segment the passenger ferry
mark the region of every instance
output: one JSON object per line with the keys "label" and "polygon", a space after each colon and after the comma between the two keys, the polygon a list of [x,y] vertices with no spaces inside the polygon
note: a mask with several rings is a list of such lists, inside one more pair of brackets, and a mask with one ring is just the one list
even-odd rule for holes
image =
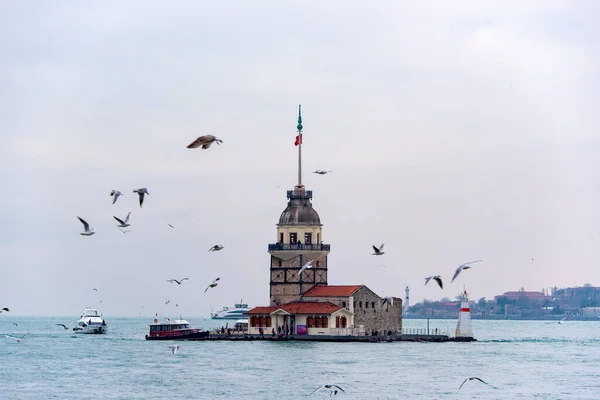
{"label": "passenger ferry", "polygon": [[183,319],[173,320],[166,318],[164,322],[159,322],[158,317],[155,317],[152,324],[149,325],[149,334],[145,336],[145,340],[181,340],[205,338],[209,336],[209,331],[206,331],[201,328],[197,329],[192,328],[188,321]]}
{"label": "passenger ferry", "polygon": [[250,309],[247,304],[241,302],[236,304],[235,303],[234,308],[227,307],[223,307],[221,311],[215,312],[211,312],[210,315],[212,319],[236,319],[234,320],[240,319],[247,318],[247,313]]}
{"label": "passenger ferry", "polygon": [[89,334],[105,334],[107,331],[107,327],[106,323],[96,309],[91,308],[87,307],[84,311],[79,320],[77,324],[73,329],[74,333]]}

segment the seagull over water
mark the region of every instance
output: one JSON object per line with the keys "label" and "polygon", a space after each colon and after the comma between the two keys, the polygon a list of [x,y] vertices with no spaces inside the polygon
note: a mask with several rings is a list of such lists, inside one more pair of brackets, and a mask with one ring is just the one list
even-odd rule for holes
{"label": "seagull over water", "polygon": [[335,395],[337,395],[337,392],[340,391],[344,393],[346,392],[340,387],[336,385],[326,384],[318,388],[309,395],[311,395],[320,391],[326,389],[330,391],[330,396]]}
{"label": "seagull over water", "polygon": [[208,250],[209,252],[220,251],[225,247],[223,246],[218,244],[216,245],[215,245]]}
{"label": "seagull over water", "polygon": [[222,140],[217,138],[213,135],[204,135],[199,137],[186,147],[190,149],[201,147],[203,148],[201,149],[208,149],[215,141],[218,145],[223,142],[222,141]]}
{"label": "seagull over water", "polygon": [[144,198],[145,194],[150,195],[147,189],[148,188],[142,188],[138,189],[132,191],[135,193],[138,193],[140,206],[141,208],[144,200]]}
{"label": "seagull over water", "polygon": [[219,284],[217,283],[220,279],[221,278],[217,278],[205,289],[204,293],[206,293],[209,288],[213,288],[217,286]]}
{"label": "seagull over water", "polygon": [[384,244],[383,244],[378,248],[373,245],[373,248],[375,252],[371,255],[375,255],[377,256],[385,254],[383,251]]}
{"label": "seagull over water", "polygon": [[167,346],[171,349],[172,353],[172,354],[176,354],[180,348],[180,346],[178,345],[170,345],[172,346]]}
{"label": "seagull over water", "polygon": [[69,329],[66,325],[62,324],[54,324],[57,326],[62,326],[64,329],[65,330]]}
{"label": "seagull over water", "polygon": [[11,335],[5,335],[6,338],[12,339],[18,341],[16,342],[21,342],[21,340],[27,336],[30,332],[28,332],[23,335],[19,337],[9,336]]}
{"label": "seagull over water", "polygon": [[111,204],[115,204],[116,200],[117,202],[118,197],[122,195],[122,193],[120,191],[116,190],[112,190],[110,194],[113,198],[113,203]]}
{"label": "seagull over water", "polygon": [[425,284],[426,286],[431,279],[432,279],[436,281],[441,289],[443,289],[443,283],[442,279],[440,275],[435,275],[437,276],[430,276],[426,278],[425,279]]}
{"label": "seagull over water", "polygon": [[119,223],[119,225],[116,225],[120,228],[125,228],[129,226],[130,226],[129,221],[131,212],[129,212],[124,220],[122,220],[116,217],[117,216],[113,216]]}
{"label": "seagull over water", "polygon": [[463,385],[468,381],[473,380],[478,380],[483,383],[486,384],[488,383],[486,382],[481,379],[477,377],[469,377],[471,378],[466,378],[460,386],[459,387],[459,391]]}
{"label": "seagull over water", "polygon": [[483,261],[481,260],[478,260],[474,261],[468,262],[458,266],[453,277],[451,281],[451,283],[456,279],[462,270],[470,269],[472,267],[469,265],[479,262]]}
{"label": "seagull over water", "polygon": [[332,172],[332,171],[317,170],[312,173],[314,173],[322,175]]}
{"label": "seagull over water", "polygon": [[166,281],[172,283],[174,282],[178,284],[179,285],[181,285],[182,282],[186,280],[189,280],[189,278],[185,277],[187,278],[182,278],[181,280],[173,279],[172,279]]}
{"label": "seagull over water", "polygon": [[0,313],[4,312],[8,312],[10,311],[9,308],[5,307],[4,307],[0,309]]}
{"label": "seagull over water", "polygon": [[95,228],[91,228],[90,230],[89,224],[86,221],[79,217],[77,217],[81,222],[84,226],[84,232],[80,233],[81,235],[88,236],[95,234],[94,229]]}

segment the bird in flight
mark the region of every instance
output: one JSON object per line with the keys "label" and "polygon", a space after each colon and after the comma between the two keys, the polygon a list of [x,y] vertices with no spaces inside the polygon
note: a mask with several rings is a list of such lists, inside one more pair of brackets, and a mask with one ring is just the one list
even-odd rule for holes
{"label": "bird in flight", "polygon": [[116,225],[120,228],[125,228],[129,226],[130,226],[129,221],[131,212],[130,211],[124,220],[122,220],[120,219],[115,216],[113,216],[119,223],[119,225]]}
{"label": "bird in flight", "polygon": [[21,340],[27,336],[30,332],[28,332],[23,335],[19,337],[9,336],[11,335],[5,335],[6,338],[8,338],[18,341],[16,342],[21,342]]}
{"label": "bird in flight", "polygon": [[208,250],[210,252],[219,251],[223,249],[225,247],[223,246],[218,244],[216,245],[215,245]]}
{"label": "bird in flight", "polygon": [[135,193],[138,193],[140,206],[141,208],[144,200],[144,198],[145,194],[150,195],[147,189],[148,188],[142,188],[138,189],[132,191]]}
{"label": "bird in flight", "polygon": [[66,325],[62,324],[54,324],[57,326],[62,326],[64,329],[65,330],[69,329]]}
{"label": "bird in flight", "polygon": [[217,278],[206,288],[204,293],[206,293],[209,288],[213,288],[217,286],[219,284],[217,283],[220,279],[221,278]]}
{"label": "bird in flight", "polygon": [[312,268],[312,264],[314,261],[315,260],[310,260],[312,261],[309,261],[301,267],[301,268],[298,273],[298,275],[301,275],[303,271],[307,269]]}
{"label": "bird in flight", "polygon": [[378,248],[373,245],[373,248],[375,252],[371,255],[375,255],[377,256],[385,254],[383,251],[384,244],[383,244]]}
{"label": "bird in flight", "polygon": [[169,299],[166,303],[165,301],[165,305],[169,304],[170,302],[170,301]]}
{"label": "bird in flight", "polygon": [[0,313],[4,312],[8,312],[10,311],[9,308],[5,307],[4,307],[0,309]]}
{"label": "bird in flight", "polygon": [[384,297],[384,299],[382,305],[388,303],[392,306],[393,306],[393,297],[391,297],[387,296],[389,297]]}
{"label": "bird in flight", "polygon": [[346,392],[340,387],[336,385],[325,384],[318,388],[309,395],[311,395],[320,391],[326,389],[330,391],[330,396],[335,395],[337,395],[337,392],[340,391],[344,393]]}
{"label": "bird in flight", "polygon": [[462,264],[458,266],[453,277],[451,281],[451,283],[456,279],[462,270],[470,269],[472,267],[469,265],[479,262],[483,261],[481,260],[476,260],[478,261],[473,261]]}
{"label": "bird in flight", "polygon": [[89,224],[86,221],[79,217],[77,217],[81,222],[84,226],[84,232],[80,233],[81,235],[88,236],[95,234],[94,229],[95,228],[91,228],[90,230]]}
{"label": "bird in flight", "polygon": [[218,145],[223,142],[222,141],[222,140],[217,138],[213,135],[204,135],[199,137],[186,147],[190,149],[201,147],[203,148],[201,149],[208,149],[215,141]]}
{"label": "bird in flight", "polygon": [[171,349],[172,353],[172,354],[176,354],[180,348],[180,346],[178,345],[170,345],[172,346],[167,346]]}
{"label": "bird in flight", "polygon": [[110,194],[113,198],[113,203],[111,204],[115,204],[116,200],[117,202],[118,197],[122,195],[122,193],[120,191],[116,190],[112,190]]}
{"label": "bird in flight", "polygon": [[169,224],[168,225],[168,226],[174,229],[175,227],[173,225]]}
{"label": "bird in flight", "polygon": [[172,283],[174,282],[178,284],[179,285],[181,285],[182,282],[186,280],[189,280],[189,278],[185,277],[187,278],[182,278],[181,280],[173,279],[172,279],[166,281]]}
{"label": "bird in flight", "polygon": [[430,276],[426,278],[425,279],[425,285],[429,284],[428,283],[431,279],[435,280],[441,289],[443,289],[443,283],[442,279],[440,275],[435,275],[437,276]]}
{"label": "bird in flight", "polygon": [[469,377],[471,378],[466,378],[463,382],[459,387],[459,391],[461,388],[467,381],[474,380],[476,379],[485,384],[487,384],[487,382],[486,382],[481,379],[477,377]]}
{"label": "bird in flight", "polygon": [[332,172],[332,171],[317,170],[312,173],[314,173],[322,175]]}
{"label": "bird in flight", "polygon": [[94,291],[98,291],[98,289],[97,288],[93,288]]}

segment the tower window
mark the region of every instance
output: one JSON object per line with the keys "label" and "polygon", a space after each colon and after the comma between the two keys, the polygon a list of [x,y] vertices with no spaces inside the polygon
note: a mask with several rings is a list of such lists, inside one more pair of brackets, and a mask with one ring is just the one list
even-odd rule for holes
{"label": "tower window", "polygon": [[317,233],[317,244],[320,244],[321,240],[320,242],[320,233]]}
{"label": "tower window", "polygon": [[375,309],[375,302],[373,302],[371,304],[373,309],[374,307]]}
{"label": "tower window", "polygon": [[361,300],[359,303],[359,308],[362,308],[363,306],[363,304]]}
{"label": "tower window", "polygon": [[369,302],[365,302],[365,308],[369,308]]}
{"label": "tower window", "polygon": [[297,242],[297,233],[293,232],[295,233],[290,233],[290,244],[296,244]]}
{"label": "tower window", "polygon": [[283,266],[282,265],[282,261],[281,258],[278,262],[279,267]]}
{"label": "tower window", "polygon": [[282,233],[284,232],[280,233],[280,243],[283,244],[284,240],[284,233]]}
{"label": "tower window", "polygon": [[311,244],[312,242],[312,233],[306,232],[304,236],[304,243],[307,244]]}

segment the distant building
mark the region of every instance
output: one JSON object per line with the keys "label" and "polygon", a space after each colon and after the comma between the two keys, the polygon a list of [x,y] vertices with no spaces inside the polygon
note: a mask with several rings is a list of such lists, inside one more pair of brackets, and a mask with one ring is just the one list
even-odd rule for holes
{"label": "distant building", "polygon": [[510,300],[518,300],[523,298],[532,300],[537,301],[542,301],[546,300],[547,296],[543,292],[531,291],[508,291],[499,296],[495,296],[495,300],[498,301],[498,299],[504,297]]}

